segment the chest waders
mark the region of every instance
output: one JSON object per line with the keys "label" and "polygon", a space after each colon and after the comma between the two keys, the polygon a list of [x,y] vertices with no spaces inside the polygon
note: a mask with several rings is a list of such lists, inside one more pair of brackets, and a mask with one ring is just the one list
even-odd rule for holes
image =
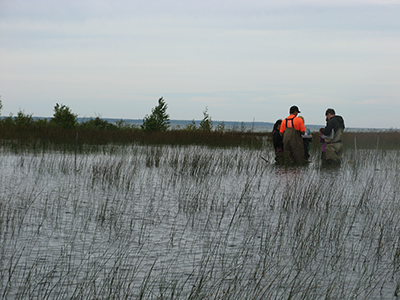
{"label": "chest waders", "polygon": [[326,162],[340,163],[343,150],[342,141],[343,129],[339,129],[334,135],[333,139],[327,139],[325,140],[327,144],[326,147],[325,158]]}
{"label": "chest waders", "polygon": [[[286,123],[286,128],[283,135],[284,152],[284,156],[285,162],[290,163],[305,163],[304,153],[304,149],[303,140],[301,136],[301,132],[295,129],[293,121],[294,117],[290,119],[285,119]],[[292,125],[289,128],[288,125]]]}

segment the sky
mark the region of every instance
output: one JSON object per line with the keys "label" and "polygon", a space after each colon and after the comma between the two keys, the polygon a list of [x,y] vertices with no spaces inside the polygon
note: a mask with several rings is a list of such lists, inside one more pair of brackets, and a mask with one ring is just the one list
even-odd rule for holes
{"label": "sky", "polygon": [[52,117],[56,103],[66,105],[80,117],[93,117],[127,119],[143,119],[158,103],[158,98],[163,97],[168,106],[167,112],[173,120],[201,120],[206,109],[213,121],[272,122],[287,117],[291,105],[298,105],[307,124],[325,124],[325,109],[332,108],[344,118],[347,127],[364,128],[400,128],[400,0],[281,0],[277,1],[255,0],[139,0],[67,0],[0,0],[0,93],[3,106],[1,116],[15,115],[20,111],[37,117]]}

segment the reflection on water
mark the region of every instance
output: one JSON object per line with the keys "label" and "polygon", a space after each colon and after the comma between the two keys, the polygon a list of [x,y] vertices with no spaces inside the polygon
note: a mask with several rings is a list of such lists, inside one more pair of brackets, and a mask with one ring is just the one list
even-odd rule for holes
{"label": "reflection on water", "polygon": [[90,299],[133,298],[158,299],[163,298],[234,299],[331,298],[352,299],[394,299],[400,285],[399,266],[399,184],[397,170],[400,152],[359,152],[357,165],[351,151],[346,152],[340,168],[323,168],[318,161],[318,153],[312,153],[312,163],[302,167],[279,167],[261,160],[261,156],[273,157],[273,153],[242,149],[211,149],[199,147],[133,147],[123,147],[110,156],[107,151],[78,157],[76,168],[73,155],[55,153],[14,155],[10,153],[2,153],[0,179],[1,289],[3,298],[81,298]]}

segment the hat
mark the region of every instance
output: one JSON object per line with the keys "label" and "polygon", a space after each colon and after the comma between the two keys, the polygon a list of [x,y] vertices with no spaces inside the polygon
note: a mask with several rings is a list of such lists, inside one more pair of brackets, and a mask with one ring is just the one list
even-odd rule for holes
{"label": "hat", "polygon": [[297,106],[293,106],[291,107],[290,108],[290,113],[292,113],[296,112],[300,113],[300,111],[298,107]]}

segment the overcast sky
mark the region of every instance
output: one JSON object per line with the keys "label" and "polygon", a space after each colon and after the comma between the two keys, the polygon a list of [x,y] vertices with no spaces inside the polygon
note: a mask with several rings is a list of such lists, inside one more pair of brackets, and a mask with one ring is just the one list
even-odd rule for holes
{"label": "overcast sky", "polygon": [[290,105],[298,105],[307,124],[324,124],[326,108],[331,107],[343,116],[348,127],[383,128],[400,128],[400,0],[281,0],[277,1],[257,0],[203,0],[199,1],[181,0],[112,1],[100,0],[0,0],[0,93],[3,104],[2,115],[17,114],[20,110],[33,116],[52,117],[55,103],[67,105],[81,117],[140,119],[151,112],[160,97],[164,97],[171,119],[185,120],[202,119],[205,107],[214,121],[253,121],[273,122],[277,119],[287,117]]}

